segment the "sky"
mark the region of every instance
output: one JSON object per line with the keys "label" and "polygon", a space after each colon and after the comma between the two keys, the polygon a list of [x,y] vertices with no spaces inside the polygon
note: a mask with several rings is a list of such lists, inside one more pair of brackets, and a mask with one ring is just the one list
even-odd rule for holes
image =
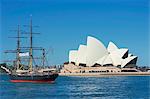
{"label": "sky", "polygon": [[[39,35],[34,35],[34,46],[43,46],[48,50],[50,49],[48,56],[47,54],[49,64],[54,65],[62,64],[68,60],[68,56],[69,50],[74,49],[78,49],[79,44],[86,44],[86,39],[88,35],[93,36],[103,42],[106,47],[108,45],[109,41],[113,41],[119,48],[128,48],[131,53],[138,56],[138,60],[137,64],[141,66],[150,65],[149,60],[150,53],[149,52],[150,47],[149,46],[149,31],[148,27],[149,15],[149,0],[0,0],[0,23],[1,21],[0,28],[0,51],[1,55],[0,60],[2,61],[5,57],[3,53],[5,49],[15,49],[16,45],[15,39],[9,39],[8,37],[17,35],[12,30],[17,29],[17,25],[20,24],[22,29],[27,31],[30,29],[22,25],[29,25],[30,15],[32,15],[33,25],[39,26],[39,28],[34,27],[33,31],[42,33]],[[27,43],[27,40],[23,40],[23,42]]]}

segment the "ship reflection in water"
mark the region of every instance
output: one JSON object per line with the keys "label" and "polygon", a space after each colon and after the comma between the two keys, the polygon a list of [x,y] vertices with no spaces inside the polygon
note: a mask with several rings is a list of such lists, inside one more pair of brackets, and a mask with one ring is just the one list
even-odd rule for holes
{"label": "ship reflection in water", "polygon": [[0,82],[1,88],[0,92],[1,96],[1,99],[9,99],[13,97],[15,99],[31,99],[29,98],[36,99],[64,99],[73,98],[80,99],[82,98],[87,99],[96,98],[101,99],[99,98],[106,99],[112,99],[116,98],[123,99],[148,99],[149,95],[149,81],[150,77],[148,76],[133,76],[127,77],[129,76],[113,77],[65,77],[61,76],[57,78],[55,83],[51,84],[36,83],[13,83],[9,82],[9,78],[8,75],[1,75],[1,79]]}

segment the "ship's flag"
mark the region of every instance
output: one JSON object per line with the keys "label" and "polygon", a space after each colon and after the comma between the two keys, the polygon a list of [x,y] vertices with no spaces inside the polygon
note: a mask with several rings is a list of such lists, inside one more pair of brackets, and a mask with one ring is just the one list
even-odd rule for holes
{"label": "ship's flag", "polygon": [[19,55],[20,57],[25,56],[29,56],[29,52],[24,52],[26,53],[19,53]]}

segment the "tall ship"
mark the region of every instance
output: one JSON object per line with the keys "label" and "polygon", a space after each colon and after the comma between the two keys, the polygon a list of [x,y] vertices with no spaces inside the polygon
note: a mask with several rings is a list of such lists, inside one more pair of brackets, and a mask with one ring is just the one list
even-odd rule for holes
{"label": "tall ship", "polygon": [[[32,25],[32,19],[31,17],[30,23],[31,24],[27,26],[30,28],[30,32],[26,33],[23,34],[29,34],[29,47],[22,47],[21,44],[22,42],[19,40],[22,38],[26,38],[20,36],[21,34],[20,26],[18,25],[17,33],[17,37],[14,38],[17,38],[17,46],[16,50],[8,50],[4,52],[7,53],[15,53],[16,55],[15,61],[13,61],[14,70],[10,70],[5,67],[0,67],[6,70],[9,74],[10,80],[12,82],[40,82],[38,83],[46,82],[50,83],[56,81],[54,80],[58,77],[58,73],[56,69],[57,68],[50,68],[50,67],[45,65],[46,61],[45,49],[41,47],[34,47],[33,44],[33,34],[37,34],[35,33],[33,33],[32,30],[33,26]],[[41,57],[34,57],[36,50],[40,51]],[[40,59],[41,61],[41,65],[38,65],[37,62],[38,64]],[[24,43],[23,45],[25,45]]]}

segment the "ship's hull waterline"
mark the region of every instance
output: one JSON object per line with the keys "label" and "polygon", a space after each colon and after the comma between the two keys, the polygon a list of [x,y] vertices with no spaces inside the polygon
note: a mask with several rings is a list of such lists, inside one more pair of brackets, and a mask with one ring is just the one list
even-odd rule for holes
{"label": "ship's hull waterline", "polygon": [[10,77],[10,81],[13,82],[17,83],[20,82],[27,82],[40,83],[53,83],[58,76],[58,74],[44,75],[15,75],[11,74],[9,75]]}

